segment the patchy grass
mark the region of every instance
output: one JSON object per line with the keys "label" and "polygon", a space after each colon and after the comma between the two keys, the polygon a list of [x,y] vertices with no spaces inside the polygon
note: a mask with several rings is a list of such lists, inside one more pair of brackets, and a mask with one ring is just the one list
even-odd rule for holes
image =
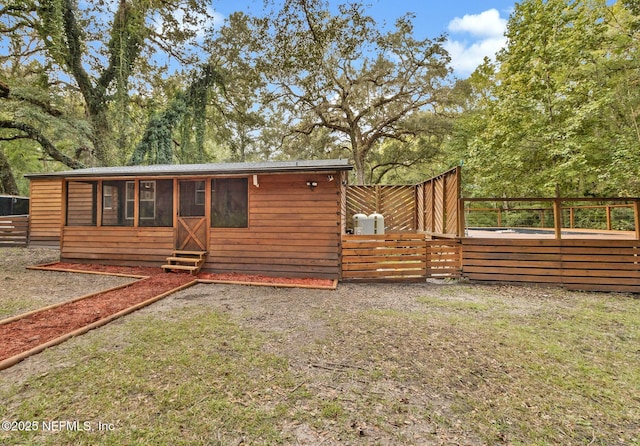
{"label": "patchy grass", "polygon": [[[79,420],[81,425],[87,421],[95,431],[89,433],[64,430],[57,432],[0,433],[2,444],[114,444],[197,444],[213,440],[213,444],[237,444],[245,438],[258,443],[280,443],[283,439],[278,429],[278,404],[290,398],[289,392],[295,385],[285,359],[261,352],[259,337],[240,329],[226,318],[216,313],[187,314],[176,311],[172,320],[137,319],[119,328],[128,332],[129,345],[119,348],[110,346],[107,333],[98,337],[90,344],[76,347],[67,360],[75,365],[30,380],[22,386],[10,389],[1,399],[8,403],[0,409],[1,419],[34,420]],[[113,431],[98,431],[98,423],[113,424]]]}
{"label": "patchy grass", "polygon": [[[361,312],[356,319],[334,318],[335,334],[333,342],[351,345],[350,352],[358,352],[350,359],[364,368],[368,363],[373,370],[366,379],[380,382],[390,379],[411,388],[427,390],[442,400],[439,404],[429,404],[428,399],[401,404],[386,400],[387,416],[395,416],[401,423],[409,414],[432,425],[432,432],[425,436],[436,442],[438,428],[471,427],[481,444],[549,445],[558,444],[640,445],[640,343],[640,315],[638,301],[624,297],[587,295],[562,306],[551,305],[534,313],[523,314],[522,309],[511,307],[506,300],[485,304],[473,301],[451,300],[449,291],[443,298],[432,296],[417,298],[425,307],[420,311],[376,310]],[[336,362],[347,358],[331,358]]]}
{"label": "patchy grass", "polygon": [[[364,285],[342,285],[335,291],[301,290],[202,285],[183,291],[137,313],[48,350],[0,374],[0,420],[39,421],[40,429],[34,432],[0,431],[0,445],[78,445],[321,444],[607,445],[640,445],[640,300],[631,296],[505,286],[443,285]],[[76,275],[54,276],[75,281]],[[74,288],[67,298],[79,295]]]}
{"label": "patchy grass", "polygon": [[54,273],[43,271],[31,271],[24,268],[27,266],[56,261],[58,257],[58,250],[49,248],[0,248],[0,320],[86,294],[101,291],[108,288],[131,282],[129,278],[62,273]]}

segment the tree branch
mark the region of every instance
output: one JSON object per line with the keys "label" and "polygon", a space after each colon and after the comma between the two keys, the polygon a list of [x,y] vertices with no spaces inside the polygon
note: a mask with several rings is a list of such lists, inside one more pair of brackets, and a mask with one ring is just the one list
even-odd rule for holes
{"label": "tree branch", "polygon": [[11,90],[10,86],[0,81],[0,98],[13,99],[27,102],[40,108],[50,115],[54,117],[59,117],[63,115],[62,111],[55,108],[50,104],[39,99],[18,94]]}
{"label": "tree branch", "polygon": [[39,143],[46,153],[54,159],[73,169],[85,168],[84,164],[66,155],[60,151],[37,129],[27,124],[10,120],[0,120],[0,129],[14,129],[23,132],[31,139]]}

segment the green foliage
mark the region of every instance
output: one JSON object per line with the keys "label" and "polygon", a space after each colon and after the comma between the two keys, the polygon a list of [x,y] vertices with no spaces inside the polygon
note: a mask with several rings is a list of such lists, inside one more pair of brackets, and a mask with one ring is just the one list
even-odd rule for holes
{"label": "green foliage", "polygon": [[[604,0],[524,0],[517,3],[508,24],[508,43],[494,64],[487,59],[468,79],[451,81],[444,37],[416,40],[411,15],[402,16],[390,30],[384,30],[367,15],[365,5],[351,2],[332,10],[325,0],[265,2],[265,8],[274,7],[262,18],[234,12],[222,26],[201,39],[210,4],[201,0],[93,2],[10,0],[1,6],[0,31],[8,43],[9,54],[0,55],[1,84],[0,147],[10,167],[3,170],[24,190],[21,172],[101,164],[196,163],[216,159],[233,161],[302,158],[350,157],[356,168],[356,182],[412,183],[456,165],[464,164],[463,191],[465,196],[640,195],[640,73],[637,63],[640,40],[637,0],[624,0],[610,5]],[[170,54],[174,65],[202,68],[171,73],[156,53]]]}
{"label": "green foliage", "polygon": [[632,61],[638,44],[629,12],[619,4],[609,6],[603,1],[574,2],[565,0],[527,0],[517,4],[508,25],[508,46],[498,55],[498,67],[482,66],[467,81],[468,107],[456,122],[456,130],[449,146],[455,156],[465,158],[466,194],[475,195],[514,196],[535,196],[636,195],[640,190],[638,182],[639,162],[637,120],[640,102],[637,90],[628,86],[637,84],[637,69]]}
{"label": "green foliage", "polygon": [[364,6],[360,4],[341,5],[337,15],[332,15],[325,2],[290,0],[285,3],[272,22],[270,46],[266,49],[265,73],[284,100],[279,103],[292,124],[294,134],[310,135],[319,129],[328,129],[337,139],[338,145],[350,151],[355,167],[358,183],[365,182],[367,165],[373,158],[373,154],[387,141],[407,142],[426,133],[430,129],[413,125],[415,114],[422,111],[436,111],[449,99],[447,86],[449,57],[443,46],[444,38],[418,40],[413,37],[413,26],[410,14],[398,19],[393,30],[385,33],[381,32],[373,19],[365,14]]}
{"label": "green foliage", "polygon": [[212,87],[216,85],[221,86],[222,80],[218,72],[209,65],[205,65],[200,70],[189,87],[186,91],[179,91],[164,110],[153,115],[149,122],[142,138],[136,147],[129,162],[130,165],[146,164],[172,164],[174,160],[174,132],[181,123],[181,148],[182,162],[199,163],[205,161],[204,150],[204,142],[206,113]]}
{"label": "green foliage", "polygon": [[34,62],[24,66],[16,66],[6,70],[0,70],[0,76],[6,78],[5,88],[6,94],[0,100],[2,107],[0,114],[0,148],[7,162],[3,169],[3,178],[13,177],[18,190],[11,193],[28,194],[28,183],[21,174],[28,172],[46,171],[80,167],[85,153],[83,148],[90,146],[89,134],[91,128],[84,119],[82,109],[78,106],[73,93],[61,94],[48,86],[47,79],[43,74],[41,65]]}
{"label": "green foliage", "polygon": [[[187,66],[197,60],[188,45],[194,43],[198,34],[209,18],[209,4],[201,0],[138,1],[100,2],[74,2],[70,0],[49,0],[34,3],[21,0],[10,0],[2,9],[0,29],[10,42],[10,53],[0,59],[3,66],[8,68],[10,78],[19,78],[15,68],[32,62],[42,62],[37,72],[47,83],[48,87],[60,88],[53,93],[64,97],[65,103],[74,91],[72,101],[79,99],[84,112],[88,123],[86,135],[90,144],[74,147],[75,152],[91,155],[90,164],[110,165],[124,162],[131,152],[134,140],[138,139],[132,130],[144,125],[147,114],[139,112],[138,106],[144,107],[148,99],[139,94],[136,99],[141,101],[135,104],[131,100],[134,91],[161,90],[166,83],[166,65],[154,54],[159,51],[170,55]],[[202,146],[202,112],[195,114],[196,144]],[[180,114],[180,105],[170,105],[165,118],[171,120],[171,114]],[[43,134],[46,128],[37,126],[32,134]],[[160,159],[169,159],[160,146]],[[153,119],[150,124],[154,128],[158,128],[158,119]],[[58,150],[57,141],[51,141],[51,147]]]}

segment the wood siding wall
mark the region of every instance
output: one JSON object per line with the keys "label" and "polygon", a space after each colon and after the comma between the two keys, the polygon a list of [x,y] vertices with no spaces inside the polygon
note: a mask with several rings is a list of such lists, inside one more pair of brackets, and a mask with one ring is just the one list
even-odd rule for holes
{"label": "wood siding wall", "polygon": [[60,242],[61,221],[62,215],[62,179],[31,179],[30,188],[30,245],[58,246]]}
{"label": "wood siding wall", "polygon": [[66,226],[63,230],[63,240],[61,248],[61,261],[68,262],[93,263],[134,266],[160,266],[172,251],[174,246],[174,231],[173,227],[149,228]]}
{"label": "wood siding wall", "polygon": [[0,247],[24,247],[28,245],[29,237],[29,215],[12,215],[10,216],[0,216]]}
{"label": "wood siding wall", "polygon": [[[249,178],[249,228],[239,229],[209,229],[209,253],[204,269],[215,272],[231,272],[296,277],[311,277],[337,279],[340,273],[340,239],[341,221],[340,176],[337,172],[321,174],[258,175],[259,187],[255,187]],[[315,181],[319,185],[312,190],[306,185],[306,181]],[[328,181],[328,175],[333,175],[333,181]]]}
{"label": "wood siding wall", "polygon": [[67,185],[67,194],[68,198],[66,210],[66,224],[72,226],[88,226],[95,225],[94,211],[96,198],[93,184],[88,182],[69,181]]}
{"label": "wood siding wall", "polygon": [[640,240],[606,240],[572,239],[555,240],[543,239],[494,239],[466,238],[462,240],[463,250],[463,275],[473,281],[508,282],[517,282],[559,285],[569,289],[592,291],[630,292],[640,293]]}

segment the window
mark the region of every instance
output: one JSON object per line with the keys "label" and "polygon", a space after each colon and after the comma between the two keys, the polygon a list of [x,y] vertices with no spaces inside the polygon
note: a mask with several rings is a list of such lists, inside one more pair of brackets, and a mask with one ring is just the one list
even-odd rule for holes
{"label": "window", "polygon": [[135,194],[135,182],[131,181],[126,181],[126,220],[133,220],[134,216]]}
{"label": "window", "polygon": [[140,189],[139,194],[139,216],[140,220],[155,220],[156,210],[156,181],[140,181],[139,184]]}
{"label": "window", "polygon": [[180,200],[179,205],[179,214],[181,217],[204,216],[205,214],[204,198],[205,184],[205,180],[180,180],[179,185],[180,191],[179,196]]}
{"label": "window", "polygon": [[155,180],[151,181],[140,181],[139,184],[140,189],[139,194],[139,226],[144,227],[169,227],[173,226],[173,180]]}
{"label": "window", "polygon": [[223,179],[212,179],[211,209],[211,225],[215,228],[248,228],[248,178],[225,178]]}
{"label": "window", "polygon": [[205,182],[203,181],[197,181],[195,187],[195,204],[199,206],[204,206],[205,202]]}
{"label": "window", "polygon": [[113,186],[103,186],[103,210],[112,210],[113,208]]}
{"label": "window", "polygon": [[102,226],[133,226],[133,206],[135,195],[135,183],[132,181],[103,181],[101,203],[102,201]]}

